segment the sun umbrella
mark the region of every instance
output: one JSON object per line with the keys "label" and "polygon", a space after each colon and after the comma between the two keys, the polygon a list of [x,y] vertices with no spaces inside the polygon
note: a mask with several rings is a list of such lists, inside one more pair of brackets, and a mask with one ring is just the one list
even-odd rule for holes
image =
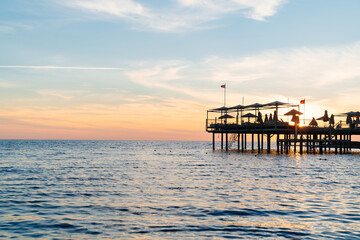
{"label": "sun umbrella", "polygon": [[323,121],[325,122],[328,122],[329,121],[328,112],[326,109],[323,117]]}
{"label": "sun umbrella", "polygon": [[351,124],[352,123],[351,116],[349,115],[347,115],[346,122],[346,124]]}
{"label": "sun umbrella", "polygon": [[274,111],[274,119],[272,120],[277,121],[278,121],[277,111]]}
{"label": "sun umbrella", "polygon": [[270,122],[273,121],[273,117],[271,112],[270,114],[269,119]]}
{"label": "sun umbrella", "polygon": [[257,122],[258,122],[262,124],[263,122],[262,117],[262,113],[260,112],[258,113]]}
{"label": "sun umbrella", "polygon": [[318,124],[314,117],[313,117],[310,123],[309,124],[309,125],[314,127],[318,126]]}
{"label": "sun umbrella", "polygon": [[329,123],[330,125],[334,125],[335,123],[334,115],[333,114],[330,116]]}
{"label": "sun umbrella", "polygon": [[265,114],[265,118],[264,122],[267,123],[268,121],[268,116],[269,115]]}

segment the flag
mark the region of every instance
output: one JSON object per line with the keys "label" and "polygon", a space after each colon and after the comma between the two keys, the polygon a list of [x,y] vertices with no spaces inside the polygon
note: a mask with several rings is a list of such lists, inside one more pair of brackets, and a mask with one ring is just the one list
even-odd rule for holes
{"label": "flag", "polygon": [[300,104],[305,104],[305,99],[301,100],[300,99]]}
{"label": "flag", "polygon": [[221,88],[226,88],[226,84],[222,84],[224,85],[221,85]]}

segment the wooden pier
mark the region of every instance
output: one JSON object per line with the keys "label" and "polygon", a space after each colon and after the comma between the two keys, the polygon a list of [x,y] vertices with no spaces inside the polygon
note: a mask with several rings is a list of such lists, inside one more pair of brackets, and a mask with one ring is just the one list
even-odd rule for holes
{"label": "wooden pier", "polygon": [[[298,111],[293,109],[290,113],[295,113],[292,117],[293,123],[280,120],[279,109],[288,110],[294,107],[300,108],[296,105],[277,102],[267,103],[269,104],[254,104],[246,106],[236,105],[238,106],[227,108],[225,107],[207,110],[206,131],[212,134],[213,150],[216,150],[216,139],[219,139],[220,145],[220,149],[225,151],[234,150],[243,152],[248,151],[261,153],[264,152],[270,153],[274,149],[278,154],[299,153],[324,153],[331,152],[336,154],[348,153],[355,149],[360,149],[360,143],[352,140],[353,136],[360,135],[360,126],[355,122],[347,123],[343,119],[335,123],[328,123],[324,122],[322,126],[306,125],[305,120],[301,121],[297,114],[302,114]],[[269,120],[266,115],[264,122],[261,112],[265,113],[271,111]],[[210,114],[221,115],[214,118],[209,118]],[[314,118],[310,123],[314,124]],[[286,114],[282,117],[287,118]],[[254,111],[255,114],[249,113]]]}

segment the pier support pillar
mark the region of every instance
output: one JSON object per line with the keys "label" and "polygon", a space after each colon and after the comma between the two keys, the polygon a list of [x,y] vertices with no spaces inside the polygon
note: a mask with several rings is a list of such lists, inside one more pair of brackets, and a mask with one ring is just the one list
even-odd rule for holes
{"label": "pier support pillar", "polygon": [[230,150],[228,148],[228,133],[226,133],[226,151]]}
{"label": "pier support pillar", "polygon": [[237,138],[237,148],[239,152],[240,149],[240,133],[238,133]]}
{"label": "pier support pillar", "polygon": [[213,144],[213,150],[215,150],[215,133],[213,132],[212,140]]}
{"label": "pier support pillar", "polygon": [[300,137],[300,154],[303,154],[303,134],[301,134]]}
{"label": "pier support pillar", "polygon": [[221,133],[221,150],[223,150],[223,133]]}
{"label": "pier support pillar", "polygon": [[244,135],[245,134],[241,133],[241,151],[244,152]]}
{"label": "pier support pillar", "polygon": [[277,149],[277,153],[278,155],[280,151],[279,150],[279,134],[277,134],[276,145]]}
{"label": "pier support pillar", "polygon": [[254,133],[251,134],[252,138],[251,149],[252,152],[254,152]]}
{"label": "pier support pillar", "polygon": [[267,134],[267,152],[270,153],[270,149],[271,151],[270,147],[271,148],[270,142],[271,144],[271,135],[269,134]]}
{"label": "pier support pillar", "polygon": [[261,134],[261,150],[263,150],[263,134]]}
{"label": "pier support pillar", "polygon": [[309,153],[309,134],[307,134],[306,137],[306,152]]}
{"label": "pier support pillar", "polygon": [[352,144],[351,136],[352,136],[350,133],[349,138],[349,148],[350,152],[352,149],[351,142]]}
{"label": "pier support pillar", "polygon": [[246,151],[247,147],[247,135],[245,132],[244,137],[244,148]]}
{"label": "pier support pillar", "polygon": [[336,134],[335,136],[335,154],[339,153],[338,152],[338,138]]}
{"label": "pier support pillar", "polygon": [[340,138],[340,154],[344,153],[343,152],[343,141],[341,133],[339,136]]}
{"label": "pier support pillar", "polygon": [[258,148],[258,152],[259,154],[261,150],[260,145],[260,140],[261,142],[260,137],[261,134],[258,133],[257,136]]}

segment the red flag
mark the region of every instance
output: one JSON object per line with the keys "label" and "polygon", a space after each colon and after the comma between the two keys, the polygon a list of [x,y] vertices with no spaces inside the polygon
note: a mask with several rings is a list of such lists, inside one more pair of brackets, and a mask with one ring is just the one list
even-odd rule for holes
{"label": "red flag", "polygon": [[305,99],[301,100],[300,99],[300,104],[305,104]]}
{"label": "red flag", "polygon": [[224,85],[221,85],[221,88],[226,88],[226,84],[222,84]]}

